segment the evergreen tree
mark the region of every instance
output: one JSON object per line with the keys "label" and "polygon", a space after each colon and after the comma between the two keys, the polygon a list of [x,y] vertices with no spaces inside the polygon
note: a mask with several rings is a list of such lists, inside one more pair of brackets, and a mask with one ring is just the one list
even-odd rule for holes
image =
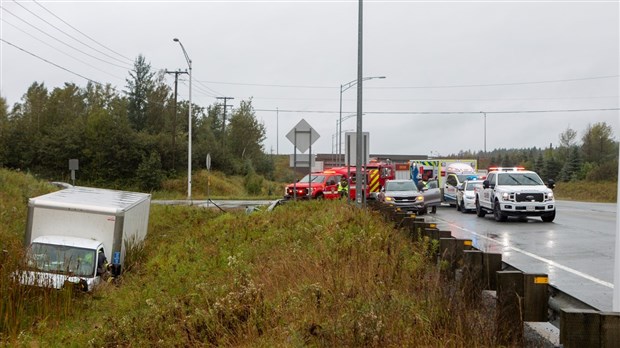
{"label": "evergreen tree", "polygon": [[572,146],[570,150],[569,155],[564,164],[558,176],[558,180],[566,182],[571,181],[576,181],[579,177],[579,173],[581,166],[581,160],[580,151],[577,146]]}
{"label": "evergreen tree", "polygon": [[154,82],[153,78],[155,73],[151,71],[151,66],[147,63],[142,55],[139,55],[135,60],[133,70],[129,72],[131,79],[126,79],[127,87],[126,85],[127,90],[125,92],[129,100],[128,113],[129,122],[134,130],[140,131],[146,127],[148,102],[148,98],[154,89]]}

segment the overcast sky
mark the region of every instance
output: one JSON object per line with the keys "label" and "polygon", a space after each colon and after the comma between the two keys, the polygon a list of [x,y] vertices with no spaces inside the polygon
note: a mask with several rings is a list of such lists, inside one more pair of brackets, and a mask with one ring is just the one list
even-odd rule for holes
{"label": "overcast sky", "polygon": [[[613,127],[616,141],[620,138],[618,110],[619,104],[620,25],[618,1],[582,2],[550,1],[424,2],[426,1],[364,1],[363,76],[387,78],[364,80],[363,130],[370,132],[370,153],[392,154],[448,155],[463,150],[484,150],[484,112],[486,112],[486,149],[502,148],[545,147],[558,142],[558,135],[570,126],[581,136],[589,123],[605,122]],[[188,69],[181,47],[172,40],[179,37],[193,63],[193,103],[206,107],[219,101],[216,97],[233,97],[232,106],[251,98],[258,119],[267,127],[266,152],[293,153],[293,145],[284,136],[303,118],[320,134],[312,152],[336,153],[341,86],[357,79],[358,1],[17,1],[1,0],[1,42],[0,93],[12,107],[35,81],[45,83],[49,91],[69,81],[85,87],[87,78],[123,89],[134,59],[141,53],[154,69]],[[342,93],[342,131],[354,131],[356,124],[355,114],[357,89],[355,85]],[[188,99],[189,81],[184,76],[178,90],[180,99]],[[173,86],[172,74],[167,80]]]}

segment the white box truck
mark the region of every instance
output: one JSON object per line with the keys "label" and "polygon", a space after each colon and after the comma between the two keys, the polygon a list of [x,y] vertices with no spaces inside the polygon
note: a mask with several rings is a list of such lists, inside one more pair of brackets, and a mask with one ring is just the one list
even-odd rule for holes
{"label": "white box truck", "polygon": [[143,241],[147,234],[151,194],[84,187],[73,187],[29,199],[25,243],[28,247],[25,268],[20,272],[19,279],[22,284],[61,289],[66,284],[77,284],[82,290],[91,291],[101,280],[103,273],[102,265],[103,257],[110,262],[110,270],[113,276],[118,276],[122,271],[127,247]]}

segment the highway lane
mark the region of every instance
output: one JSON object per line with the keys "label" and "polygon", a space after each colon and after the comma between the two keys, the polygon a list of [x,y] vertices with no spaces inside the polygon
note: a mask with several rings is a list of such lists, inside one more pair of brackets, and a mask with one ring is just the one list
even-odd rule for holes
{"label": "highway lane", "polygon": [[427,215],[428,220],[436,220],[440,229],[452,230],[452,235],[457,238],[472,239],[474,247],[483,251],[501,253],[503,261],[527,273],[547,273],[551,285],[601,311],[611,311],[613,292],[613,267],[615,239],[616,204],[558,201],[556,218],[553,223],[543,223],[540,218],[534,217],[523,220],[512,218],[503,223],[495,222],[491,213],[484,218],[478,218],[475,213],[464,214],[453,208],[441,207],[435,216],[431,214]]}

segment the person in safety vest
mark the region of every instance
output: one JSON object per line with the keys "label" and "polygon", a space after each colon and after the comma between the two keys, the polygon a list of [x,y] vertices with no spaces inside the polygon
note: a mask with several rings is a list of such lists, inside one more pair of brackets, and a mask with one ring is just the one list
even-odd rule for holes
{"label": "person in safety vest", "polygon": [[342,177],[340,182],[338,183],[338,187],[337,189],[341,199],[344,198],[348,197],[349,188],[347,179],[344,177]]}

